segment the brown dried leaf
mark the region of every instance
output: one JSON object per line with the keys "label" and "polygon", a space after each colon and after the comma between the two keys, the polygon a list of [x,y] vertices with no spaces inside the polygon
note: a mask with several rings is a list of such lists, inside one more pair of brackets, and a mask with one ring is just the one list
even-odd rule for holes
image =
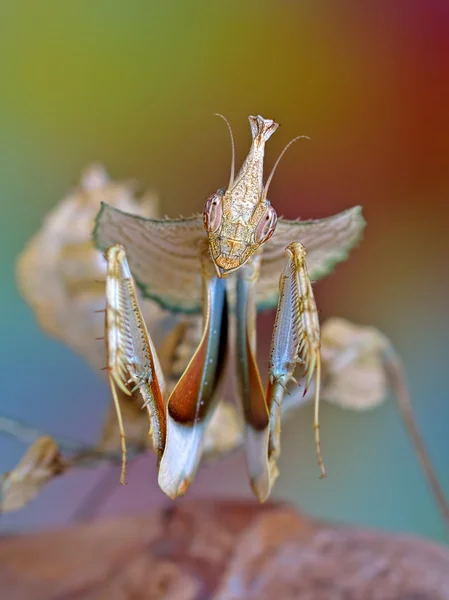
{"label": "brown dried leaf", "polygon": [[50,437],[42,436],[35,441],[27,451],[17,467],[10,472],[3,475],[1,481],[1,511],[6,512],[17,510],[21,508],[35,497],[43,486],[52,478],[61,474],[66,470],[67,466],[62,459],[56,442]]}
{"label": "brown dried leaf", "polygon": [[383,352],[389,345],[388,339],[375,328],[356,325],[342,318],[330,318],[323,324],[321,336],[324,383],[322,394],[322,398],[343,408],[358,410],[366,410],[376,407],[384,401],[387,395],[388,387],[388,381],[383,360]]}
{"label": "brown dried leaf", "polygon": [[[35,313],[40,326],[47,333],[61,340],[68,346],[87,359],[97,371],[106,365],[104,342],[94,340],[104,335],[104,317],[96,312],[105,308],[105,274],[106,264],[101,252],[95,249],[92,239],[95,218],[102,201],[141,216],[157,216],[158,204],[154,195],[147,193],[139,203],[134,197],[134,184],[127,182],[111,182],[103,167],[94,164],[83,173],[79,188],[66,196],[46,217],[41,228],[29,242],[17,260],[17,282],[20,291]],[[142,301],[142,310],[149,328],[161,321],[164,313],[151,301]]]}
{"label": "brown dried leaf", "polygon": [[221,400],[217,406],[206,430],[203,452],[203,460],[212,460],[221,458],[227,455],[242,445],[243,441],[244,428],[243,421],[235,406],[225,401]]}
{"label": "brown dried leaf", "polygon": [[31,535],[9,536],[0,541],[0,588],[4,597],[13,600],[43,600],[69,598],[73,600],[217,600],[340,600],[348,598],[359,600],[449,600],[449,551],[445,548],[420,540],[313,521],[282,505],[197,500],[193,503],[177,503],[174,507],[139,516],[105,520],[52,532]]}

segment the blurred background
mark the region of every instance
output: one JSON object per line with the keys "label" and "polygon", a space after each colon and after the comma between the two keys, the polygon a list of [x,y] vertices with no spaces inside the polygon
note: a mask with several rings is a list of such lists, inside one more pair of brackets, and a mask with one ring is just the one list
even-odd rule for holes
{"label": "blurred background", "polygon": [[[447,222],[449,215],[449,6],[445,0],[338,2],[289,1],[161,2],[98,0],[70,2],[3,1],[0,7],[1,92],[0,97],[0,270],[0,414],[16,417],[49,432],[93,443],[99,432],[110,394],[98,375],[67,348],[43,334],[16,289],[14,270],[17,256],[49,210],[73,187],[86,164],[101,160],[114,179],[136,178],[159,193],[164,214],[175,216],[201,210],[207,196],[228,181],[231,149],[225,125],[212,114],[221,111],[232,123],[240,162],[248,149],[250,137],[247,115],[258,113],[283,125],[267,146],[267,166],[272,165],[280,150],[294,135],[307,134],[313,141],[294,145],[283,159],[271,187],[270,197],[278,213],[288,217],[321,218],[360,203],[368,224],[363,242],[334,273],[315,288],[322,319],[334,315],[378,327],[390,337],[406,363],[417,421],[445,490],[449,495],[449,318]],[[314,450],[311,406],[304,407],[284,426],[279,478],[274,495],[317,517],[448,540],[441,520],[391,397],[381,408],[357,415],[328,405],[322,406],[322,446],[329,479],[319,482]],[[105,468],[71,474],[52,483],[25,510],[1,517],[2,532],[66,523]],[[169,502],[157,488],[154,456],[149,455],[137,460],[125,489],[118,486],[101,511],[108,514],[129,512]],[[250,496],[242,454],[201,470],[189,496],[214,495]],[[12,468],[25,451],[24,444],[0,436],[0,473]],[[268,340],[273,314],[260,319]]]}

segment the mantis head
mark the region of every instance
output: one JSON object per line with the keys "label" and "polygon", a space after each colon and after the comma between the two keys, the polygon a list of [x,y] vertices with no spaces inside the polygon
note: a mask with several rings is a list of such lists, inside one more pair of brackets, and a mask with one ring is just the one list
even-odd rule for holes
{"label": "mantis head", "polygon": [[267,199],[267,191],[278,162],[287,148],[296,138],[284,148],[265,184],[263,182],[263,164],[265,143],[277,129],[279,125],[272,120],[257,116],[249,116],[252,135],[252,143],[248,154],[238,174],[234,178],[234,167],[235,161],[234,142],[231,127],[224,117],[230,131],[232,146],[232,162],[230,179],[227,188],[218,190],[207,199],[203,213],[204,225],[208,234],[210,254],[219,277],[225,277],[245,264],[258,249],[263,244],[272,236],[276,228],[277,218],[276,212]]}

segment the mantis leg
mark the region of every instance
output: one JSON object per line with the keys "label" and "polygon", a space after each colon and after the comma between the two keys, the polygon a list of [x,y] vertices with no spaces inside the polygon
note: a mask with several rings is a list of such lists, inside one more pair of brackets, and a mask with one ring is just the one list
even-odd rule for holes
{"label": "mantis leg", "polygon": [[[166,404],[164,400],[166,385],[157,355],[139,308],[133,280],[129,268],[124,248],[118,244],[107,249],[106,256],[108,262],[107,283],[106,333],[109,374],[122,436],[122,450],[124,450],[124,437],[116,386],[127,395],[139,390],[149,415],[152,442],[159,461],[159,485],[166,494],[173,498],[185,492],[192,480],[200,462],[206,428],[215,407],[218,389],[225,363],[227,344],[227,317],[225,285],[223,280],[218,279],[205,251],[201,248],[204,304],[203,334],[196,352],[172,392]],[[124,481],[125,459],[127,455],[123,451],[122,482]]]}
{"label": "mantis leg", "polygon": [[320,338],[317,312],[312,290],[305,263],[305,250],[300,243],[292,243],[286,249],[286,264],[279,283],[279,299],[270,354],[268,383],[264,394],[255,356],[256,340],[256,321],[254,289],[259,273],[259,256],[241,269],[238,274],[236,300],[237,346],[237,368],[241,399],[246,426],[246,447],[247,461],[251,484],[254,492],[261,502],[267,498],[278,475],[277,460],[280,454],[280,437],[281,405],[287,384],[293,379],[293,373],[299,362],[302,367],[302,374],[306,381],[305,394],[315,372],[315,418],[314,425],[318,459],[322,475],[326,475],[321,457],[319,438],[318,403],[320,388]]}
{"label": "mantis leg", "polygon": [[126,460],[126,443],[117,387],[126,395],[130,396],[139,389],[149,416],[153,447],[158,457],[162,455],[165,445],[165,407],[163,398],[165,386],[161,368],[138,303],[134,282],[129,267],[124,248],[119,244],[109,247],[105,255],[107,262],[106,289],[106,306],[105,333],[107,360],[111,389],[118,418],[122,450],[122,464],[121,483],[125,484]]}

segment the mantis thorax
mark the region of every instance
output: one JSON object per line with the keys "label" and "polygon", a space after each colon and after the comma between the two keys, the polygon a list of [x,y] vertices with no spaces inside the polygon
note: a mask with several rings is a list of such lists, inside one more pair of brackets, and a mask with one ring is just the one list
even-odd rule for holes
{"label": "mantis thorax", "polygon": [[272,236],[276,226],[277,214],[266,198],[266,188],[263,184],[263,167],[265,143],[279,126],[272,120],[264,119],[260,116],[249,116],[253,140],[249,152],[238,174],[234,179],[233,166],[230,181],[227,188],[219,190],[207,200],[204,210],[204,224],[209,237],[210,253],[219,277],[224,277],[244,265],[259,247]]}

